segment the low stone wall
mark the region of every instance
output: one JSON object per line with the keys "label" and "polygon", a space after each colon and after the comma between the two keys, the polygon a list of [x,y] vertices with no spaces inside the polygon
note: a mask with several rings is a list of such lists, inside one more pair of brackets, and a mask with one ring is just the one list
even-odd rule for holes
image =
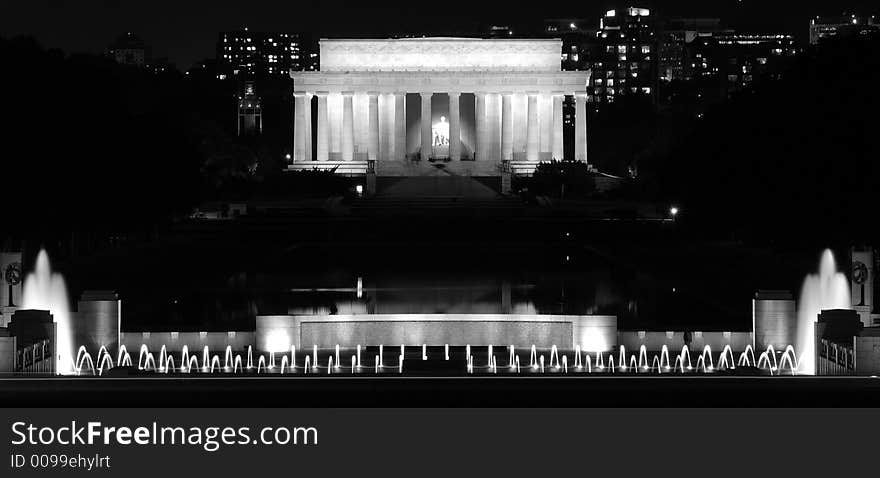
{"label": "low stone wall", "polygon": [[[665,344],[670,352],[679,352],[685,344],[684,332],[678,331],[659,332],[655,331],[619,331],[617,335],[618,344],[623,346],[629,351],[638,350],[643,344],[648,351],[660,351]],[[689,344],[689,350],[702,351],[708,344],[714,353],[721,352],[725,346],[729,345],[734,352],[742,352],[748,345],[752,345],[752,332],[729,332],[719,331],[708,332],[696,331],[691,333],[691,340]]]}
{"label": "low stone wall", "polygon": [[359,315],[296,316],[290,315],[256,316],[256,350],[261,351],[286,351],[292,346],[329,348],[338,345],[346,347],[392,344],[441,346],[445,344],[460,346],[469,344],[475,346],[496,345],[535,346],[545,348],[553,346],[569,349],[579,345],[586,351],[614,351],[617,331],[616,316],[519,315],[515,314],[378,314],[374,315]]}
{"label": "low stone wall", "polygon": [[142,345],[146,344],[150,352],[159,352],[164,344],[168,352],[180,352],[185,345],[191,351],[201,351],[206,345],[213,352],[222,352],[227,346],[231,346],[233,350],[246,350],[248,346],[254,346],[254,331],[232,331],[230,332],[125,332],[120,334],[120,340],[135,361]]}
{"label": "low stone wall", "polygon": [[9,373],[14,371],[16,352],[16,341],[15,337],[7,336],[0,336],[0,373]]}

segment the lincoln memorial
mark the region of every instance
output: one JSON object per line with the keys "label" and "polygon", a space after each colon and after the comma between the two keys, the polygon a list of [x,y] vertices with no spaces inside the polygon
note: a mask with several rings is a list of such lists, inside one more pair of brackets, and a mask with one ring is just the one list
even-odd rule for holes
{"label": "lincoln memorial", "polygon": [[[503,165],[528,173],[541,161],[566,157],[587,162],[586,107],[589,71],[561,71],[561,39],[527,39],[416,38],[367,40],[339,39],[320,41],[320,71],[312,72],[292,71],[295,102],[293,162],[288,169],[334,168],[343,173],[374,171],[377,175],[406,175],[407,167],[432,161],[444,161],[449,169],[473,175],[497,175]],[[574,151],[564,151],[563,130],[563,103],[568,95],[575,103]]]}

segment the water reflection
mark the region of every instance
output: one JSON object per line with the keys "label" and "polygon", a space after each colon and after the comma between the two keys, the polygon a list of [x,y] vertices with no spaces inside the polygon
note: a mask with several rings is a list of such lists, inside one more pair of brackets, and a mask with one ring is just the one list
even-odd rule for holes
{"label": "water reflection", "polygon": [[314,315],[409,314],[519,314],[616,315],[622,328],[645,330],[702,329],[710,316],[712,328],[747,329],[751,321],[748,299],[740,300],[736,314],[703,300],[705,294],[689,293],[696,286],[676,285],[675,291],[662,280],[622,269],[593,257],[570,256],[570,261],[555,261],[536,254],[497,254],[425,255],[424,251],[407,261],[410,252],[400,251],[395,255],[382,251],[347,257],[337,257],[296,255],[272,261],[259,261],[231,271],[219,265],[202,268],[183,278],[165,282],[158,291],[155,283],[130,283],[123,290],[127,308],[124,328],[128,330],[246,330],[252,328],[255,315],[291,314]]}

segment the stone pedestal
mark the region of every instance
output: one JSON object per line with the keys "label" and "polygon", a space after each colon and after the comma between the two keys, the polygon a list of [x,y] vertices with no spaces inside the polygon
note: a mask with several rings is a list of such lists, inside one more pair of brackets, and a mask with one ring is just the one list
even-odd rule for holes
{"label": "stone pedestal", "polygon": [[753,300],[753,314],[754,348],[757,355],[771,345],[778,351],[782,351],[789,345],[796,346],[797,320],[796,304],[789,291],[758,291]]}
{"label": "stone pedestal", "polygon": [[18,309],[18,307],[10,307],[0,307],[0,327],[6,327],[11,320],[12,316]]}
{"label": "stone pedestal", "polygon": [[0,373],[10,373],[14,371],[16,351],[16,339],[7,330],[0,328]]}
{"label": "stone pedestal", "polygon": [[[74,337],[73,345],[76,350],[81,346],[85,346],[87,350],[95,356],[102,346],[106,347],[111,356],[115,359],[119,344],[119,333],[121,329],[121,303],[114,291],[87,291],[80,297],[72,328]],[[138,351],[129,351],[130,354],[134,354]]]}

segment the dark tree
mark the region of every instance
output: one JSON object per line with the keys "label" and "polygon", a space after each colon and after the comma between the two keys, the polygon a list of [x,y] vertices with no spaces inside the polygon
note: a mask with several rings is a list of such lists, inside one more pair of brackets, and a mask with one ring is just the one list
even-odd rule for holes
{"label": "dark tree", "polygon": [[880,39],[874,38],[850,38],[831,41],[807,52],[778,80],[759,84],[754,93],[741,95],[708,111],[691,136],[676,148],[667,160],[660,183],[669,199],[682,205],[681,222],[703,231],[766,242],[779,241],[827,244],[831,241],[876,240],[878,236],[876,197],[880,184],[877,132],[880,121],[872,109],[880,100]]}

